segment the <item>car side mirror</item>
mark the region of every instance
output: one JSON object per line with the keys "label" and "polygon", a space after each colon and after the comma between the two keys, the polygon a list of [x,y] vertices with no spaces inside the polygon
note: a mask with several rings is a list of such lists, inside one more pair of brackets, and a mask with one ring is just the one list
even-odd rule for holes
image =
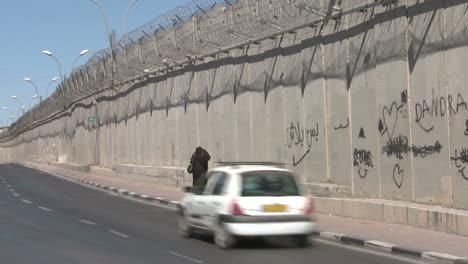
{"label": "car side mirror", "polygon": [[193,189],[191,188],[193,187],[187,186],[185,187],[184,188],[184,192],[189,193],[191,193]]}

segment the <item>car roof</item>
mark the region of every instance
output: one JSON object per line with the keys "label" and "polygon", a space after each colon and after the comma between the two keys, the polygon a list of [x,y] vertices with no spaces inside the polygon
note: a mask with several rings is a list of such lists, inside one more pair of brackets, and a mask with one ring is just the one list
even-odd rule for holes
{"label": "car roof", "polygon": [[262,165],[226,165],[228,166],[223,166],[217,167],[212,169],[212,171],[221,171],[233,174],[239,174],[247,172],[262,171],[279,171],[283,172],[294,173],[293,172],[287,169],[275,167],[276,166]]}

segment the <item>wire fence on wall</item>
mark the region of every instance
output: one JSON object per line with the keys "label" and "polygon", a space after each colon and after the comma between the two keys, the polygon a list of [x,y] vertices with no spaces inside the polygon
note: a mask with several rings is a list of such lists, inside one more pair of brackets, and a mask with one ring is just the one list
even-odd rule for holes
{"label": "wire fence on wall", "polygon": [[[82,99],[105,89],[110,89],[123,84],[128,80],[137,76],[143,76],[178,65],[188,60],[193,60],[211,54],[225,52],[240,45],[257,41],[272,35],[286,31],[290,29],[304,27],[314,21],[325,21],[337,14],[343,13],[340,0],[195,0],[189,4],[178,7],[140,27],[130,32],[117,41],[111,36],[110,46],[95,53],[91,56],[87,63],[77,68],[58,85],[54,93],[26,113],[14,123],[10,127],[7,132],[0,134],[1,138],[8,140],[16,136],[26,129],[56,113],[65,110],[74,103]],[[381,4],[389,1],[372,1],[356,1],[360,4],[365,5]]]}

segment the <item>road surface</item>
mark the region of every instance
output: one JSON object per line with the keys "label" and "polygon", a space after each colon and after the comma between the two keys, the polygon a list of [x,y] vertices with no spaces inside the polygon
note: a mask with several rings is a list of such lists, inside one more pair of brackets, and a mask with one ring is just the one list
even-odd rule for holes
{"label": "road surface", "polygon": [[212,264],[255,264],[266,263],[270,264],[299,263],[357,263],[361,264],[374,263],[384,264],[389,263],[420,263],[415,261],[363,249],[318,240],[313,248],[297,249],[290,242],[282,240],[262,241],[244,241],[237,249],[226,251],[217,248],[209,237],[201,236],[195,239],[185,239],[177,237],[175,211],[122,198],[118,196],[85,187],[43,172],[13,164],[1,164],[0,169],[0,263],[33,263],[37,264],[70,263],[110,263],[114,264],[125,263],[137,264],[142,263],[181,264],[207,263]]}

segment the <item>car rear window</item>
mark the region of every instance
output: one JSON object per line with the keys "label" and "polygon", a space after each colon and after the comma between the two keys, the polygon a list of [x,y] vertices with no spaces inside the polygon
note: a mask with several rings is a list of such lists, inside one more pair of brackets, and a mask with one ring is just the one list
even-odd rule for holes
{"label": "car rear window", "polygon": [[247,197],[250,196],[295,196],[299,195],[298,188],[293,174],[287,172],[277,171],[255,171],[251,172],[246,172],[241,174],[242,182],[242,187],[241,196]]}

